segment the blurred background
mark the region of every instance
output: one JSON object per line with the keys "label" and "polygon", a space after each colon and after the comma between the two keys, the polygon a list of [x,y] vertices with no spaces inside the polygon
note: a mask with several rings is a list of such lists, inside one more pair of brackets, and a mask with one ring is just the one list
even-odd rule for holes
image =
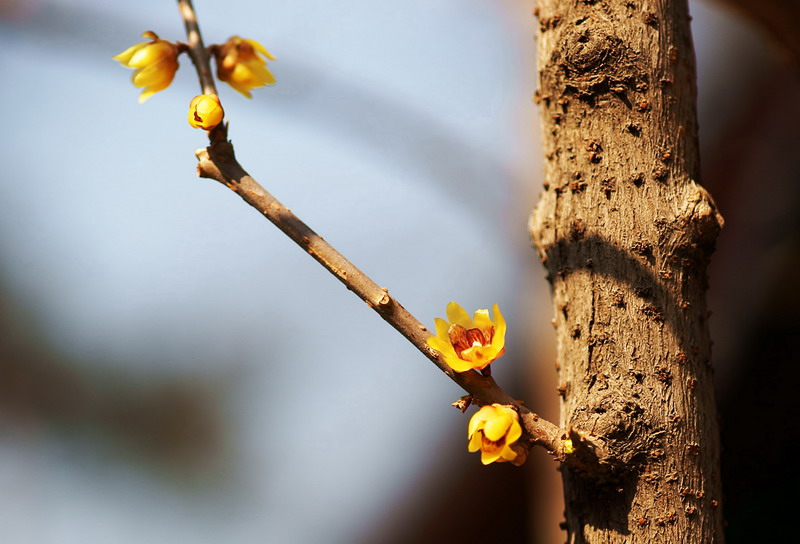
{"label": "blurred background", "polygon": [[[167,40],[185,40],[175,2],[148,0],[126,3],[85,0],[0,0],[0,102],[5,106],[0,191],[0,542],[17,544],[256,543],[561,542],[562,490],[555,464],[537,449],[525,467],[483,466],[466,448],[467,417],[448,405],[462,393],[383,321],[247,205],[218,183],[196,178],[193,150],[205,145],[205,135],[185,123],[187,103],[200,90],[186,56],[172,86],[139,106],[129,72],[111,59],[151,29]],[[247,99],[225,86],[221,93],[238,159],[253,176],[429,326],[452,299],[471,311],[498,302],[510,325],[507,353],[495,372],[498,381],[547,418],[559,418],[548,287],[525,228],[541,184],[537,111],[531,100],[536,78],[533,2],[514,0],[199,2],[195,3],[206,43],[222,43],[233,33],[261,41],[279,60],[269,65],[279,82]],[[699,72],[699,102],[704,178],[727,220],[711,269],[711,309],[723,437],[729,543],[756,541],[767,533],[778,542],[799,480],[789,443],[799,440],[795,398],[800,334],[800,158],[800,84],[796,67],[762,30],[719,3],[698,1],[691,3]]]}

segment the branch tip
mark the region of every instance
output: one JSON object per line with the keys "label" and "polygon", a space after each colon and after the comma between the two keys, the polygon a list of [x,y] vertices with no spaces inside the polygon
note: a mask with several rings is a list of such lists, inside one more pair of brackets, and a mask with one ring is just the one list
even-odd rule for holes
{"label": "branch tip", "polygon": [[466,411],[472,403],[472,395],[466,395],[459,398],[456,402],[451,403],[451,407],[452,406],[458,409],[463,413],[467,412]]}

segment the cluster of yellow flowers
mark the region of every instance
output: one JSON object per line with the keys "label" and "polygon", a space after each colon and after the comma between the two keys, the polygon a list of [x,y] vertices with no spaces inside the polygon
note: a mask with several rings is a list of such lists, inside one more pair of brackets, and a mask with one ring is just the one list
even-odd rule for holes
{"label": "cluster of yellow flowers", "polygon": [[[178,58],[180,53],[187,50],[187,45],[162,40],[153,31],[147,31],[141,35],[151,41],[136,44],[113,58],[124,66],[135,69],[132,79],[133,85],[144,88],[138,100],[141,103],[170,85],[179,67]],[[237,91],[250,98],[252,89],[275,83],[275,78],[267,67],[267,60],[276,60],[274,56],[257,41],[234,36],[221,46],[213,45],[209,49],[217,64],[217,77],[228,84]],[[192,127],[210,130],[219,124],[224,116],[224,111],[217,95],[203,94],[192,99],[187,120]]]}
{"label": "cluster of yellow flowers", "polygon": [[[505,340],[506,324],[497,304],[493,306],[492,319],[487,308],[475,311],[473,319],[458,303],[450,302],[446,309],[447,320],[435,318],[436,335],[427,339],[428,345],[441,354],[443,361],[456,372],[462,373],[474,370],[479,370],[487,374],[491,363],[505,353]],[[482,406],[471,418],[468,428],[468,450],[472,452],[481,451],[481,462],[485,465],[495,462],[516,461],[519,454],[513,447],[522,435],[518,413],[511,407],[498,404]]]}
{"label": "cluster of yellow flowers", "polygon": [[[478,309],[472,318],[458,303],[450,302],[446,309],[447,320],[435,318],[436,335],[427,339],[428,346],[440,353],[444,362],[457,373],[477,370],[489,375],[489,365],[505,352],[506,323],[496,303],[491,318],[488,309]],[[140,103],[170,85],[179,66],[178,57],[188,46],[163,40],[150,30],[141,35],[149,40],[132,46],[113,58],[125,66],[136,70],[132,77],[133,85],[144,88],[139,98]],[[252,89],[275,83],[275,78],[267,68],[267,60],[276,60],[274,56],[256,41],[233,36],[221,46],[210,46],[209,51],[215,59],[218,79],[227,83],[238,92],[250,98]],[[471,419],[468,428],[469,452],[481,451],[482,464],[518,460],[519,450],[514,447],[522,435],[518,412],[512,407],[496,404],[483,406]],[[224,111],[217,95],[203,94],[191,99],[187,121],[192,127],[210,130],[223,121]]]}

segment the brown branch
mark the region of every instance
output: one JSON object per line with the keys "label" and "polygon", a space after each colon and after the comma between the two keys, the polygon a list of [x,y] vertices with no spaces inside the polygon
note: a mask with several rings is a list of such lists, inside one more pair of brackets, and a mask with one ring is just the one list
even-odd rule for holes
{"label": "brown branch", "polygon": [[194,9],[191,0],[178,0],[179,10],[184,23],[189,44],[189,48],[188,52],[196,68],[203,94],[208,94],[217,95],[216,87],[210,65],[208,52],[204,45]]}
{"label": "brown branch", "polygon": [[[590,435],[562,429],[527,409],[523,404],[506,393],[492,378],[473,371],[458,373],[445,364],[440,354],[428,346],[426,341],[431,335],[427,328],[390,295],[387,289],[380,287],[254,180],[236,160],[232,144],[227,140],[224,129],[221,133],[215,129],[209,133],[210,145],[197,151],[199,176],[219,181],[235,192],[302,248],[400,333],[452,380],[471,395],[471,402],[480,405],[496,403],[514,406],[518,411],[529,445],[542,445],[557,459],[595,472],[592,466],[608,462],[603,457],[604,448]],[[209,86],[205,78],[210,77],[209,58],[202,41],[190,0],[178,0],[185,21],[193,58],[204,90]],[[565,455],[564,442],[569,436],[575,438],[580,437],[580,443],[591,445],[583,449],[591,453],[588,457],[583,455]]]}
{"label": "brown branch", "polygon": [[387,289],[380,287],[274,197],[252,178],[236,160],[231,142],[214,142],[208,147],[197,151],[199,176],[216,180],[230,188],[301,247],[408,340],[443,372],[472,396],[472,402],[479,405],[495,403],[513,405],[518,409],[525,429],[530,437],[531,443],[541,445],[563,460],[563,441],[567,434],[554,424],[540,418],[506,393],[491,377],[482,375],[475,371],[457,373],[444,363],[439,353],[427,346],[426,339],[432,335],[427,328],[390,295]]}

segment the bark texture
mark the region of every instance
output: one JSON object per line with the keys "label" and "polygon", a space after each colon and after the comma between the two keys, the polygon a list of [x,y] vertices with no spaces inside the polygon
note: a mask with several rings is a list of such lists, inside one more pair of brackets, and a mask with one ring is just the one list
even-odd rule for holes
{"label": "bark texture", "polygon": [[[585,471],[564,466],[568,543],[710,543],[723,541],[719,465],[719,446],[705,301],[707,264],[722,222],[709,195],[698,185],[699,167],[695,105],[695,68],[686,1],[540,0],[537,6],[541,119],[546,162],[544,192],[531,218],[530,233],[548,272],[554,302],[563,426],[591,433],[607,452],[603,465]],[[576,456],[588,447],[575,432]]]}

